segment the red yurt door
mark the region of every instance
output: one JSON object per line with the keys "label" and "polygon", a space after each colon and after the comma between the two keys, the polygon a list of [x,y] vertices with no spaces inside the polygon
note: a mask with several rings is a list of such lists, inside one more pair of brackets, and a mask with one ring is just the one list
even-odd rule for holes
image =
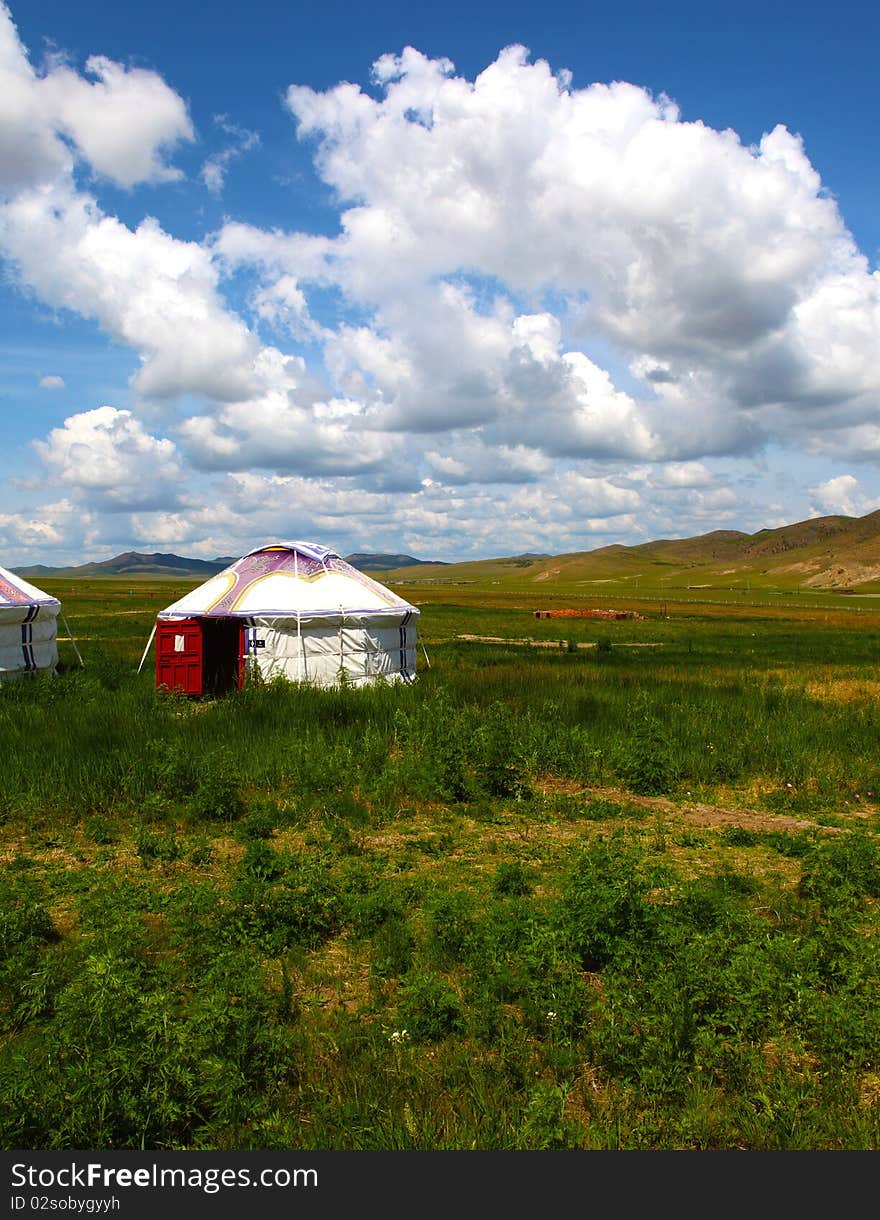
{"label": "red yurt door", "polygon": [[179,689],[188,695],[201,695],[203,691],[203,636],[200,622],[196,619],[185,619],[158,623],[156,637],[156,684],[172,690]]}

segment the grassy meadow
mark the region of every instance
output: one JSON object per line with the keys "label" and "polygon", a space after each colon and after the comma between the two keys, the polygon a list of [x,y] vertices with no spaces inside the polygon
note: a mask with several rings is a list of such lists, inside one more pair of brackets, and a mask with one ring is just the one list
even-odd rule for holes
{"label": "grassy meadow", "polygon": [[[668,598],[663,590],[625,587],[596,598],[575,589],[404,583],[394,587],[421,606],[419,679],[412,687],[319,691],[284,685],[252,686],[218,701],[189,701],[154,689],[153,653],[136,673],[156,612],[191,587],[174,581],[42,580],[40,586],[59,597],[86,667],[62,639],[60,675],[0,687],[0,1078],[0,1141],[5,1148],[300,1149],[869,1149],[880,1148],[880,604],[830,594]],[[637,609],[642,620],[534,619],[533,610],[578,603]]]}

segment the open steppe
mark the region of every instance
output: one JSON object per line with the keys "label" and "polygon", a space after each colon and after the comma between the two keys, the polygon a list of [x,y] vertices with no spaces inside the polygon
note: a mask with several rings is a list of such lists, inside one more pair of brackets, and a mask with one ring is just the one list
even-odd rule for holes
{"label": "open steppe", "polygon": [[[0,855],[2,1143],[15,1148],[435,1148],[872,1149],[880,1146],[880,846],[879,602],[831,591],[671,589],[644,577],[599,587],[486,572],[473,584],[427,582],[424,567],[387,582],[420,607],[425,658],[414,686],[325,691],[256,685],[218,701],[189,701],[155,689],[151,658],[135,673],[156,612],[188,587],[172,580],[40,580],[61,601],[86,667],[61,640],[62,673],[0,689]],[[535,619],[535,609],[592,605],[637,610],[644,620]]]}

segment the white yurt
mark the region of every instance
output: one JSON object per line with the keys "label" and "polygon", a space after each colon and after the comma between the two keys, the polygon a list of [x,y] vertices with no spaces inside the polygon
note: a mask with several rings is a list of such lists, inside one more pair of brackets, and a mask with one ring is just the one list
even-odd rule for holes
{"label": "white yurt", "polygon": [[377,680],[411,682],[415,676],[419,610],[344,560],[333,550],[298,540],[288,544],[271,544],[250,552],[159,613],[156,624],[156,684],[192,695],[221,694],[242,685],[248,672],[267,680],[277,677],[324,686],[337,685],[343,679],[356,687]]}
{"label": "white yurt", "polygon": [[61,606],[59,600],[50,596],[22,578],[0,566],[0,681],[14,677],[42,671],[54,672],[58,661],[57,640],[57,621]]}

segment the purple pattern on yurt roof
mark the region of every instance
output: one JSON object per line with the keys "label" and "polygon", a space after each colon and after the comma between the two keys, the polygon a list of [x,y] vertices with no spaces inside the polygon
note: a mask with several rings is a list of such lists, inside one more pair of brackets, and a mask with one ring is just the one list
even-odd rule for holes
{"label": "purple pattern on yurt roof", "polygon": [[22,589],[10,579],[0,575],[0,606],[50,606],[60,605],[58,599],[35,589],[30,593]]}
{"label": "purple pattern on yurt roof", "polygon": [[30,604],[32,599],[27,596],[23,591],[0,576],[0,600],[16,605],[25,605]]}
{"label": "purple pattern on yurt roof", "polygon": [[[366,588],[376,590],[377,582],[373,578],[362,572],[334,553],[327,561],[326,566],[329,570],[338,572],[359,583]],[[383,592],[393,595],[383,587]]]}
{"label": "purple pattern on yurt roof", "polygon": [[277,573],[295,574],[307,578],[325,569],[324,565],[296,547],[286,548],[263,548],[244,556],[225,571],[235,575],[233,586],[209,608],[212,615],[227,614],[245,593],[250,585],[260,578]]}
{"label": "purple pattern on yurt roof", "polygon": [[325,570],[324,564],[301,552],[297,552],[297,572],[299,576],[307,578],[311,577]]}
{"label": "purple pattern on yurt roof", "polygon": [[[195,613],[206,617],[248,616],[257,613],[273,616],[292,612],[284,609],[273,610],[263,607],[257,612],[251,606],[246,612],[239,608],[251,587],[262,579],[279,573],[310,581],[324,574],[336,572],[359,584],[386,602],[385,608],[373,607],[371,613],[393,614],[407,608],[407,603],[341,558],[334,550],[298,541],[290,544],[272,544],[249,553],[217,575],[231,581],[231,586],[210,605]],[[337,613],[337,606],[320,609],[310,607],[309,614]],[[159,613],[158,618],[175,617],[166,610]]]}

